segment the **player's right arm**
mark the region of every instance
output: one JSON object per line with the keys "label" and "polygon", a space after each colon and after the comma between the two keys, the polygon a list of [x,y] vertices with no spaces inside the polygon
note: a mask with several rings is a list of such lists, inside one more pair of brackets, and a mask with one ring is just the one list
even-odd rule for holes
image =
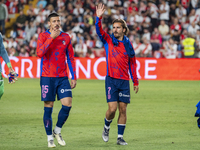
{"label": "player's right arm", "polygon": [[97,7],[96,5],[96,24],[95,22],[96,30],[97,34],[102,42],[105,44],[107,40],[107,38],[110,36],[103,30],[101,21],[103,13],[105,12],[104,5],[100,3],[100,5],[99,3]]}
{"label": "player's right arm", "polygon": [[38,57],[40,57],[40,58],[44,56],[47,52],[49,49],[49,47],[53,40],[54,39],[50,36],[46,38],[43,33],[40,33],[38,38],[37,45],[37,49],[36,49]]}

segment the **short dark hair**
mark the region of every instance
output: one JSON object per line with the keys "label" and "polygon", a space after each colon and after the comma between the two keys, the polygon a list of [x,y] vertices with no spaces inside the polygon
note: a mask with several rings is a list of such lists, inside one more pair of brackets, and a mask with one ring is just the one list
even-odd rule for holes
{"label": "short dark hair", "polygon": [[51,21],[49,20],[53,17],[60,17],[58,16],[60,15],[55,12],[52,13],[48,15],[50,16],[47,17],[47,21]]}

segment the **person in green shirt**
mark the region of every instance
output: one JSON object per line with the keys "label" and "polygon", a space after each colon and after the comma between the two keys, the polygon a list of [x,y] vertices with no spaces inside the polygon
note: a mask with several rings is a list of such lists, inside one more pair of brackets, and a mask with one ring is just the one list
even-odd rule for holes
{"label": "person in green shirt", "polygon": [[[7,52],[3,44],[2,34],[0,32],[0,56],[2,57],[9,69],[8,80],[9,78],[9,83],[13,83],[17,80],[17,76],[18,76],[13,69],[10,62]],[[0,100],[4,92],[4,83],[2,75],[1,71],[2,72],[1,64],[0,67]]]}

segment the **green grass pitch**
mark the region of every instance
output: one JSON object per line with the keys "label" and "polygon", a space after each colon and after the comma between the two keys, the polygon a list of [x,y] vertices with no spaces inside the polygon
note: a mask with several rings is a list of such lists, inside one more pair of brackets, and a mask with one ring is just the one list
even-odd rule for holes
{"label": "green grass pitch", "polygon": [[[101,138],[104,122],[104,118],[107,107],[105,96],[104,81],[94,80],[77,80],[77,87],[73,91],[73,103],[70,115],[62,130],[62,134],[67,144],[65,147],[59,146],[55,140],[57,147],[54,149],[83,150],[157,150],[200,150],[200,131],[197,126],[195,114],[196,108],[195,106],[200,99],[200,81],[157,81],[141,80],[139,94],[134,94],[131,81],[131,104],[128,105],[127,112],[128,118],[124,138],[129,145],[123,146],[116,145],[117,133],[117,121],[118,111],[116,117],[111,125],[110,135],[110,139],[106,144]],[[0,150],[43,150],[47,149],[47,140],[43,124],[43,102],[40,101],[40,90],[39,79],[19,79],[16,84],[9,85],[4,78],[5,92],[0,102]],[[55,126],[58,113],[61,107],[60,102],[56,101],[54,106],[53,115],[53,127]]]}

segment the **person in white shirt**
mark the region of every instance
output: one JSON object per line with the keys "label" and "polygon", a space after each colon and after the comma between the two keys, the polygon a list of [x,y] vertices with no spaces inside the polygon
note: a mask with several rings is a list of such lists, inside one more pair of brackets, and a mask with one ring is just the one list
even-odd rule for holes
{"label": "person in white shirt", "polygon": [[168,4],[168,3],[165,2],[165,0],[161,0],[161,4],[160,7],[158,11],[160,15],[159,19],[160,17],[160,20],[165,20],[168,25],[169,17],[170,8]]}
{"label": "person in white shirt", "polygon": [[175,12],[176,16],[181,24],[185,24],[186,22],[186,20],[187,10],[182,6],[181,2],[178,6],[178,8],[176,8]]}
{"label": "person in white shirt", "polygon": [[169,41],[165,41],[163,44],[164,49],[165,51],[164,56],[169,59],[175,59],[177,56],[177,44],[175,44],[173,38],[170,38]]}
{"label": "person in white shirt", "polygon": [[75,57],[86,57],[87,51],[87,46],[84,42],[83,39],[80,39],[78,44],[75,45]]}
{"label": "person in white shirt", "polygon": [[146,40],[150,41],[151,35],[148,28],[145,28],[143,29],[144,33],[142,36],[142,39],[146,38]]}
{"label": "person in white shirt", "polygon": [[188,33],[192,35],[196,35],[198,29],[200,29],[200,27],[194,22],[192,22],[190,26],[189,24],[188,31]]}
{"label": "person in white shirt", "polygon": [[143,40],[143,43],[141,47],[142,51],[140,52],[140,56],[143,57],[152,57],[152,47],[148,40],[147,40],[145,36],[142,40]]}
{"label": "person in white shirt", "polygon": [[197,9],[198,7],[199,0],[190,0],[191,6],[193,9]]}
{"label": "person in white shirt", "polygon": [[127,20],[129,20],[127,22],[131,25],[135,25],[133,24],[137,23],[141,21],[140,19],[140,16],[138,15],[137,14],[135,10],[132,10],[132,13],[129,15]]}
{"label": "person in white shirt", "polygon": [[149,1],[148,4],[148,5],[150,9],[147,11],[149,11],[149,15],[151,19],[151,20],[152,32],[154,28],[157,27],[158,13],[158,8],[154,3],[153,1]]}
{"label": "person in white shirt", "polygon": [[140,53],[142,52],[142,43],[140,42],[140,38],[139,37],[135,37],[135,41],[133,42],[133,46],[135,53],[136,57],[140,57]]}
{"label": "person in white shirt", "polygon": [[146,11],[142,11],[140,17],[140,24],[143,28],[147,28],[150,27],[151,21],[151,19],[146,15]]}
{"label": "person in white shirt", "polygon": [[190,25],[192,22],[195,22],[196,25],[200,20],[200,14],[197,14],[195,10],[196,9],[192,9],[190,12],[189,17],[188,15]]}

